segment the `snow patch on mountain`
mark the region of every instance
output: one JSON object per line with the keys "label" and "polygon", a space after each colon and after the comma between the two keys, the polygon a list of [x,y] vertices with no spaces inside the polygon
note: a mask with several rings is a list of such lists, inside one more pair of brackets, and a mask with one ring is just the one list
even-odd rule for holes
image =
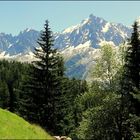
{"label": "snow patch on mountain", "polygon": [[79,26],[80,25],[75,25],[77,26],[72,26],[68,28],[67,28],[61,33],[63,34],[70,33],[77,29]]}
{"label": "snow patch on mountain", "polygon": [[99,45],[102,46],[107,45],[105,44],[109,44],[115,47],[115,46],[114,42],[110,41],[107,41],[104,40],[100,41]]}
{"label": "snow patch on mountain", "polygon": [[29,32],[34,29],[30,28],[26,28],[27,29],[24,31]]}
{"label": "snow patch on mountain", "polygon": [[90,40],[88,41],[83,44],[79,44],[79,45],[75,47],[75,50],[83,50],[83,52],[85,48],[86,49],[91,46],[91,41]]}
{"label": "snow patch on mountain", "polygon": [[30,51],[30,52],[27,53],[29,54],[22,55],[22,54],[16,57],[16,60],[22,62],[26,62],[31,63],[33,61],[37,60],[34,55],[34,53]]}
{"label": "snow patch on mountain", "polygon": [[4,58],[5,56],[5,51],[4,51],[0,53],[0,59]]}
{"label": "snow patch on mountain", "polygon": [[109,29],[110,25],[109,21],[102,29],[102,32],[107,32]]}
{"label": "snow patch on mountain", "polygon": [[14,44],[9,44],[8,48],[9,48]]}
{"label": "snow patch on mountain", "polygon": [[89,18],[86,19],[82,21],[82,25],[90,23],[89,22]]}
{"label": "snow patch on mountain", "polygon": [[75,47],[73,46],[69,46],[68,48],[68,46],[60,53],[65,57],[63,58],[68,59],[75,54],[79,54],[86,51],[90,46],[91,48],[91,41],[88,41],[83,44],[79,44],[79,45]]}

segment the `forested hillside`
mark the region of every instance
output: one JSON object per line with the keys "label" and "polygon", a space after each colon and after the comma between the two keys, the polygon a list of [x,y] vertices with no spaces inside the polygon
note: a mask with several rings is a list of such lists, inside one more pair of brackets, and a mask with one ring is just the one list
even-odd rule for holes
{"label": "forested hillside", "polygon": [[34,55],[37,59],[30,64],[4,60],[0,61],[0,107],[11,111],[21,116],[32,123],[38,124],[44,128],[48,132],[52,135],[58,135],[60,136],[65,135],[70,137],[75,140],[80,139],[107,140],[134,140],[140,139],[140,111],[139,107],[140,103],[140,50],[139,27],[137,22],[134,21],[132,37],[120,46],[117,50],[110,44],[103,45],[100,50],[100,56],[96,58],[95,63],[89,71],[90,82],[88,84],[86,81],[73,78],[69,78],[64,74],[65,72],[64,61],[58,50],[53,47],[53,35],[49,26],[49,22],[46,20],[44,30],[41,34],[37,42],[40,47],[35,49]]}

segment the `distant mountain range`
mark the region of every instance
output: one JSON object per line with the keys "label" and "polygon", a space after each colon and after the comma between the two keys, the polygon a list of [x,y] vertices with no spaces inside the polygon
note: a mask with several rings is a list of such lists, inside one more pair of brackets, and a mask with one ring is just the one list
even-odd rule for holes
{"label": "distant mountain range", "polygon": [[[65,64],[67,69],[66,74],[71,77],[84,78],[86,78],[87,73],[90,68],[94,63],[95,58],[98,57],[98,51],[100,47],[106,43],[113,44],[111,45],[118,46],[131,36],[132,28],[123,25],[119,23],[119,24],[112,23],[105,20],[103,18],[97,17],[91,14],[88,18],[82,21],[81,23],[74,26],[68,28],[58,33],[54,33],[54,47],[57,48],[64,57],[65,61]],[[38,47],[36,42],[39,37],[41,31],[37,31],[32,29],[26,29],[18,34],[17,36],[13,36],[10,34],[0,33],[0,58],[15,59],[16,59],[20,61],[32,61],[34,57],[33,56],[34,47]]]}
{"label": "distant mountain range", "polygon": [[11,34],[0,33],[0,52],[5,52],[5,55],[9,55],[11,56],[19,54],[25,54],[29,52],[29,51],[33,51],[35,46],[37,45],[36,42],[38,38],[40,33],[39,32],[32,29],[27,29],[21,32],[16,36],[12,36]]}

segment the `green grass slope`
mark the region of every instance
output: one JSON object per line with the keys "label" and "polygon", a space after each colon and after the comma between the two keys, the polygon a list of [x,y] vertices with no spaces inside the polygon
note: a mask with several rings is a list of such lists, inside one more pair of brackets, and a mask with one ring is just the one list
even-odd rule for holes
{"label": "green grass slope", "polygon": [[8,111],[1,109],[0,110],[0,139],[43,139],[52,140],[54,139],[41,128],[38,126],[29,124],[29,123],[20,117],[15,114],[12,113]]}

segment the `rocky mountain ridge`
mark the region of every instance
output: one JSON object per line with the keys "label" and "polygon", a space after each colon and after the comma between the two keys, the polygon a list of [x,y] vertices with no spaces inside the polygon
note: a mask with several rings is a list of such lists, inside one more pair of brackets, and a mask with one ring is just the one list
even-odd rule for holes
{"label": "rocky mountain ridge", "polygon": [[[111,44],[115,47],[118,46],[125,41],[131,36],[132,28],[123,25],[119,23],[119,24],[112,23],[105,20],[103,18],[97,17],[91,14],[88,18],[84,20],[80,23],[74,26],[68,28],[59,33],[55,33],[54,36],[54,48],[57,48],[59,51],[64,57],[65,61],[65,65],[67,69],[66,74],[71,77],[84,78],[86,78],[87,73],[91,66],[94,65],[95,61],[94,61],[97,56],[98,58],[98,51],[100,47],[101,46],[107,43]],[[0,33],[0,58],[6,58],[11,59],[9,58],[15,59],[21,61],[31,61],[34,59],[33,55],[34,47],[38,47],[36,42],[39,37],[40,33],[41,32],[31,29],[26,29],[18,34],[17,36],[13,36],[9,34]]]}

